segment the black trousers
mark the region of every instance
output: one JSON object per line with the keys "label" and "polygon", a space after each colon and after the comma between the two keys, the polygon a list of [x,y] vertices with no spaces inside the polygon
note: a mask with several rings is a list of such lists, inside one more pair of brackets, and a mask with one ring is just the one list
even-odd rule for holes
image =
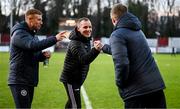
{"label": "black trousers", "polygon": [[133,108],[159,108],[163,109],[161,108],[166,108],[166,103],[165,96],[163,90],[162,90],[148,94],[135,97],[131,98],[127,100],[125,100],[125,107],[126,109]]}
{"label": "black trousers", "polygon": [[32,101],[33,99],[34,91],[34,87],[23,85],[10,85],[11,93],[12,91],[12,96],[13,96],[16,107],[17,108],[31,108]]}
{"label": "black trousers", "polygon": [[67,83],[63,83],[66,90],[66,91],[68,98],[67,103],[66,101],[65,109],[77,109],[81,108],[81,103],[80,90],[80,86],[72,85]]}

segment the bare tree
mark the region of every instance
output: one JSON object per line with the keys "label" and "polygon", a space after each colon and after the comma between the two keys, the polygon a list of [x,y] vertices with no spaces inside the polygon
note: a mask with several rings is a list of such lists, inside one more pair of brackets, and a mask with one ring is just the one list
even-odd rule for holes
{"label": "bare tree", "polygon": [[1,9],[1,4],[0,7],[0,34],[6,32],[7,32],[7,17],[6,16],[2,14]]}

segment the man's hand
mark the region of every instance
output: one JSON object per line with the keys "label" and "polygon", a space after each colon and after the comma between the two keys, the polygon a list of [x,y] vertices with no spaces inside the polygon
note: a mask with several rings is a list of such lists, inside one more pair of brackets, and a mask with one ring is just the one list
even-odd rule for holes
{"label": "man's hand", "polygon": [[57,40],[58,41],[62,41],[65,37],[66,39],[66,36],[67,32],[65,31],[59,33],[55,36]]}
{"label": "man's hand", "polygon": [[51,56],[51,52],[49,51],[44,51],[43,54],[46,58],[47,59],[49,59]]}
{"label": "man's hand", "polygon": [[101,50],[103,46],[101,42],[99,41],[94,41],[94,46],[96,50],[101,51]]}

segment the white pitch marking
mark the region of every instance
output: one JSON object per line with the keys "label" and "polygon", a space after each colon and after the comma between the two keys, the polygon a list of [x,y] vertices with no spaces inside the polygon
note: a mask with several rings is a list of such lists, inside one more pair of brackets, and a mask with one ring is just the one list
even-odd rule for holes
{"label": "white pitch marking", "polygon": [[81,89],[82,95],[85,103],[86,109],[93,109],[90,101],[85,90],[84,86],[82,86]]}

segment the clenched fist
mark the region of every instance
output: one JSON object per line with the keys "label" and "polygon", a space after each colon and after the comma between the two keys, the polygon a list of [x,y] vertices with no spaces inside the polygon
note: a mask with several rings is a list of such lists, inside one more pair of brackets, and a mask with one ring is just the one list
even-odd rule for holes
{"label": "clenched fist", "polygon": [[99,41],[94,41],[94,46],[96,50],[101,51],[102,47],[103,47],[102,43],[98,40]]}
{"label": "clenched fist", "polygon": [[66,39],[66,31],[62,31],[64,32],[60,32],[55,36],[57,40],[58,41],[62,41],[65,37]]}

